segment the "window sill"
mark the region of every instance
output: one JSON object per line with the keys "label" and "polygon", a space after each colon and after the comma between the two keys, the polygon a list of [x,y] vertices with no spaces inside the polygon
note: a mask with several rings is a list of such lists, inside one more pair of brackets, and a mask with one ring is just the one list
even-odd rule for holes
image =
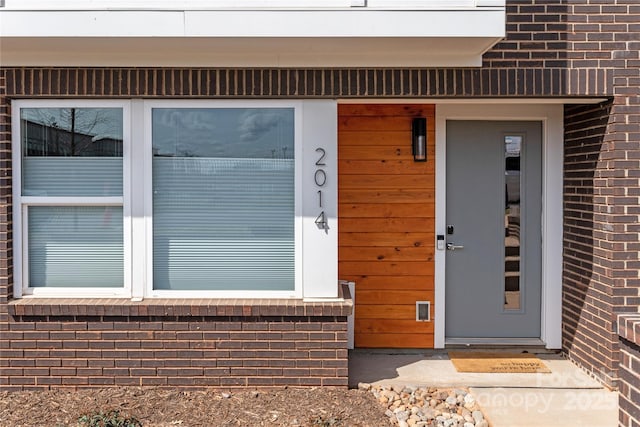
{"label": "window sill", "polygon": [[27,297],[12,301],[8,305],[8,313],[13,316],[155,316],[178,317],[201,316],[235,316],[254,317],[277,316],[349,316],[352,312],[353,304],[348,290],[345,285],[340,287],[342,300],[320,301],[305,301],[301,299],[180,299],[176,298],[148,299],[137,302],[127,298],[47,298]]}

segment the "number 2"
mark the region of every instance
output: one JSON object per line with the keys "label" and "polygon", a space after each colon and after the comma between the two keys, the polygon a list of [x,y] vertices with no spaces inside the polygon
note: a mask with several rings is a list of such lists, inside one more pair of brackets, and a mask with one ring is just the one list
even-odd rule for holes
{"label": "number 2", "polygon": [[316,161],[315,165],[318,166],[326,166],[326,165],[323,161],[326,155],[326,151],[322,148],[317,148],[315,151],[319,153],[321,153],[320,158]]}

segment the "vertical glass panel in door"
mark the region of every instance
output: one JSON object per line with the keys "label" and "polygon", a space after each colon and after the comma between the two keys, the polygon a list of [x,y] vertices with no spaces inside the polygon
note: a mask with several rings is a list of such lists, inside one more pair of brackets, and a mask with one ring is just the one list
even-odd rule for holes
{"label": "vertical glass panel in door", "polygon": [[110,206],[105,207],[89,206],[28,206],[28,245],[29,287],[124,287],[123,220],[122,207]]}
{"label": "vertical glass panel in door", "polygon": [[24,108],[19,111],[21,115],[22,157],[22,196],[121,196],[123,192],[122,176],[123,134],[123,110],[119,108]]}
{"label": "vertical glass panel in door", "polygon": [[505,136],[504,141],[505,169],[505,271],[504,304],[505,310],[519,310],[521,306],[521,267],[520,263],[521,247],[521,159],[523,136]]}
{"label": "vertical glass panel in door", "polygon": [[153,112],[153,259],[154,289],[181,290],[294,290],[294,175],[294,110],[289,108],[155,108]]}

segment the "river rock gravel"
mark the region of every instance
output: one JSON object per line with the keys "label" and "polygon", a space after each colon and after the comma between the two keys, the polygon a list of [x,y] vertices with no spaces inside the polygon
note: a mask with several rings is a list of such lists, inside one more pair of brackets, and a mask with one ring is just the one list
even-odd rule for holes
{"label": "river rock gravel", "polygon": [[485,427],[489,426],[475,399],[466,389],[441,389],[430,387],[423,387],[392,385],[379,385],[373,386],[367,383],[360,383],[358,389],[371,392],[378,401],[387,408],[385,413],[392,424],[401,427]]}

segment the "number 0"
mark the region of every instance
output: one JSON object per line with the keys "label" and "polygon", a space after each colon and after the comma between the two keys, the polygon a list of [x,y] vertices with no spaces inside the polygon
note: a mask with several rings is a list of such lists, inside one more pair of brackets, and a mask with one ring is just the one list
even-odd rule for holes
{"label": "number 0", "polygon": [[314,175],[315,184],[320,187],[324,186],[326,183],[326,178],[327,180],[326,174],[323,170],[319,169],[318,171],[317,169]]}

